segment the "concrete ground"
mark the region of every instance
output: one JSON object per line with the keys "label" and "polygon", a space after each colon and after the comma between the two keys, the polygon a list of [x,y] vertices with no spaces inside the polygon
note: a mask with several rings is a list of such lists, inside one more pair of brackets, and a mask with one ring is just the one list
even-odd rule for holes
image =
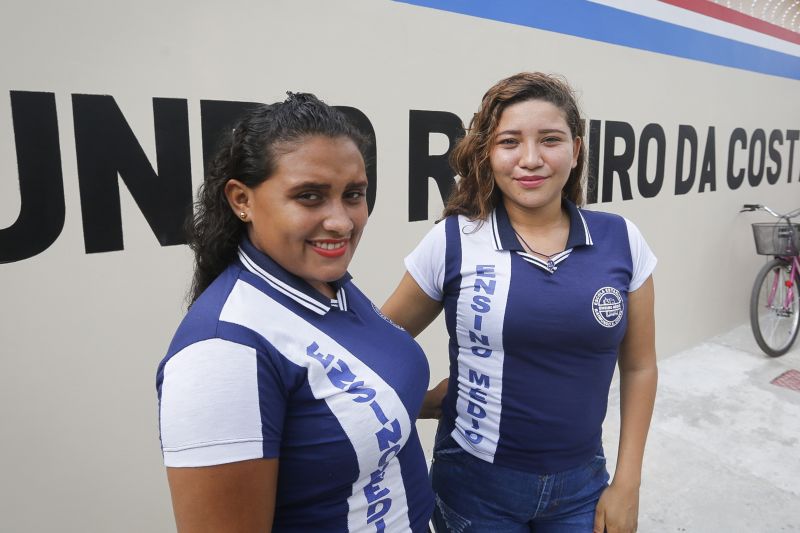
{"label": "concrete ground", "polygon": [[[659,387],[655,411],[646,451],[640,502],[639,531],[645,533],[675,532],[718,533],[800,531],[800,392],[770,384],[772,380],[788,370],[800,370],[800,338],[789,353],[779,358],[769,358],[758,349],[747,324],[730,332],[660,361]],[[616,381],[612,389],[604,432],[610,469],[615,463],[618,426],[619,389]]]}

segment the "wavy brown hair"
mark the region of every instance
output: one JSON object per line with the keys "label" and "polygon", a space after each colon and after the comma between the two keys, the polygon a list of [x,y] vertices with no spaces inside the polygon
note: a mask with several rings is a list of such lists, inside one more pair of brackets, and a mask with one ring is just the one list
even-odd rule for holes
{"label": "wavy brown hair", "polygon": [[[471,219],[485,220],[500,200],[501,194],[495,183],[489,158],[496,131],[502,112],[510,105],[529,100],[543,100],[559,108],[563,113],[573,139],[584,137],[584,125],[574,92],[563,77],[535,72],[523,72],[501,80],[489,89],[483,97],[479,109],[470,122],[465,136],[460,139],[450,154],[450,163],[453,169],[460,177],[444,208],[443,217],[451,215],[464,215]],[[586,165],[586,152],[585,143],[581,142],[577,165],[572,169],[562,192],[563,196],[578,205],[583,205],[583,189],[582,182]]]}

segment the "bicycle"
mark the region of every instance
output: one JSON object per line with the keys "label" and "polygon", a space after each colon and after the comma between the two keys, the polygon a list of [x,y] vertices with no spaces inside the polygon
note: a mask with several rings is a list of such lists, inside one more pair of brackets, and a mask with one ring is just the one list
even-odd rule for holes
{"label": "bicycle", "polygon": [[764,205],[752,204],[745,204],[740,211],[765,211],[780,221],[776,223],[752,223],[757,254],[773,256],[758,272],[752,289],[750,301],[750,323],[757,344],[769,357],[778,357],[790,350],[797,336],[800,323],[800,262],[798,257],[800,246],[800,224],[792,223],[791,219],[800,215],[800,208],[782,215]]}

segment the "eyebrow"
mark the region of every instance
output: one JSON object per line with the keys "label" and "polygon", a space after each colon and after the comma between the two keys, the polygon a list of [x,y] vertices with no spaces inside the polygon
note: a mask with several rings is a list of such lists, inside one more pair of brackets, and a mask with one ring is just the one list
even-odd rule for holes
{"label": "eyebrow", "polygon": [[[305,181],[291,187],[291,191],[308,189],[319,190],[331,190],[331,184],[312,181]],[[365,179],[351,182],[346,185],[346,188],[363,187],[367,187],[369,182]]]}
{"label": "eyebrow", "polygon": [[[550,128],[548,129],[542,129],[538,130],[538,134],[559,133],[565,135],[568,133],[566,131],[554,128]],[[497,133],[496,132],[496,136],[504,135],[519,135],[522,133],[521,130],[505,130]]]}

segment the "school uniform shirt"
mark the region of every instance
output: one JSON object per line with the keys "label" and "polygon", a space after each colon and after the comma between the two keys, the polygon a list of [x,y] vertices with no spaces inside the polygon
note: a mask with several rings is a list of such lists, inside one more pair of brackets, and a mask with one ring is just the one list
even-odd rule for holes
{"label": "school uniform shirt", "polygon": [[472,221],[462,216],[452,216],[437,224],[406,259],[407,270],[429,297],[443,303],[449,336],[450,386],[443,404],[442,425],[467,452],[491,463],[537,473],[558,473],[587,463],[601,450],[601,426],[606,412],[608,393],[621,342],[626,332],[628,294],[641,286],[651,274],[657,261],[635,225],[618,215],[582,210],[565,200],[570,226],[566,250],[545,260],[528,253],[519,242],[502,202],[485,221]]}
{"label": "school uniform shirt", "polygon": [[355,286],[348,275],[335,283],[336,299],[327,298],[243,240],[237,261],[228,267],[194,303],[178,329],[157,374],[162,449],[166,467],[199,467],[262,458],[280,459],[273,531],[366,532],[425,531],[433,508],[433,496],[427,476],[427,467],[414,424],[429,380],[428,363],[419,345],[403,330],[389,321]]}

